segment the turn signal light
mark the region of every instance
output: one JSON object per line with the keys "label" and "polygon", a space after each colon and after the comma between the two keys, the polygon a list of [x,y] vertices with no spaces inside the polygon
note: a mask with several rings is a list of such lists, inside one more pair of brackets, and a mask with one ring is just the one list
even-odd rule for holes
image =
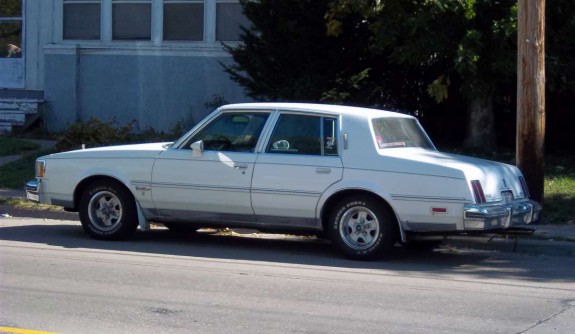
{"label": "turn signal light", "polygon": [[45,176],[46,162],[43,160],[36,160],[35,167],[35,176],[38,177],[43,177]]}

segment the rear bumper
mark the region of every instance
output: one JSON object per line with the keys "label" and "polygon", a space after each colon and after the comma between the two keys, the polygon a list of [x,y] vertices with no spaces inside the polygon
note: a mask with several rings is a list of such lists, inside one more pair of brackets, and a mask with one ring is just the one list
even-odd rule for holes
{"label": "rear bumper", "polygon": [[516,226],[530,224],[536,222],[539,218],[542,208],[540,204],[531,200],[516,200],[508,203],[486,204],[468,204],[464,206],[464,230],[477,231],[499,229],[507,229]]}

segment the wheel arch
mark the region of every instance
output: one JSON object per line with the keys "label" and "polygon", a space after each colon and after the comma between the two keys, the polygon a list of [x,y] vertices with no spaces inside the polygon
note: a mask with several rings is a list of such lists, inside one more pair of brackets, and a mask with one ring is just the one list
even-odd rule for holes
{"label": "wheel arch", "polygon": [[329,222],[329,216],[334,205],[342,199],[349,196],[350,197],[359,195],[370,196],[383,205],[391,214],[395,221],[394,228],[395,233],[398,240],[405,241],[406,237],[404,232],[401,226],[399,218],[396,212],[387,200],[382,196],[376,192],[367,189],[359,188],[345,188],[347,189],[342,189],[333,193],[327,198],[326,198],[321,207],[319,215],[322,229],[325,231]]}
{"label": "wheel arch", "polygon": [[76,186],[74,190],[73,198],[74,204],[74,211],[78,210],[80,199],[86,188],[91,184],[97,181],[110,181],[115,183],[124,188],[131,196],[133,200],[137,203],[134,195],[128,186],[118,178],[109,175],[105,175],[99,174],[101,175],[92,175],[81,180]]}

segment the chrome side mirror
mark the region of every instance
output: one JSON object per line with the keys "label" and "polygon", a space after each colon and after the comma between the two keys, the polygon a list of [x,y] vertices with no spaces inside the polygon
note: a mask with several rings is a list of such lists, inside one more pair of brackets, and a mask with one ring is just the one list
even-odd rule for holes
{"label": "chrome side mirror", "polygon": [[192,157],[197,158],[201,157],[204,149],[204,144],[202,139],[191,144],[190,147],[192,150]]}

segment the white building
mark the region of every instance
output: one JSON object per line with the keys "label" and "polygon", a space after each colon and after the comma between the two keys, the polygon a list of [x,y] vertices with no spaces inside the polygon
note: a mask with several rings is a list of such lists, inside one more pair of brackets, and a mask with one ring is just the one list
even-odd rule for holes
{"label": "white building", "polygon": [[[32,114],[38,109],[44,113],[45,125],[49,131],[60,131],[74,121],[96,117],[104,121],[116,120],[121,125],[136,119],[141,130],[150,127],[159,130],[168,130],[178,122],[192,115],[197,120],[208,112],[205,104],[220,95],[230,102],[238,102],[247,100],[239,86],[228,78],[220,65],[231,61],[231,57],[223,51],[222,42],[233,43],[239,39],[240,25],[248,25],[238,1],[222,0],[0,0],[0,119],[12,119],[11,123],[24,123],[22,111]],[[28,116],[29,123],[34,116]]]}

